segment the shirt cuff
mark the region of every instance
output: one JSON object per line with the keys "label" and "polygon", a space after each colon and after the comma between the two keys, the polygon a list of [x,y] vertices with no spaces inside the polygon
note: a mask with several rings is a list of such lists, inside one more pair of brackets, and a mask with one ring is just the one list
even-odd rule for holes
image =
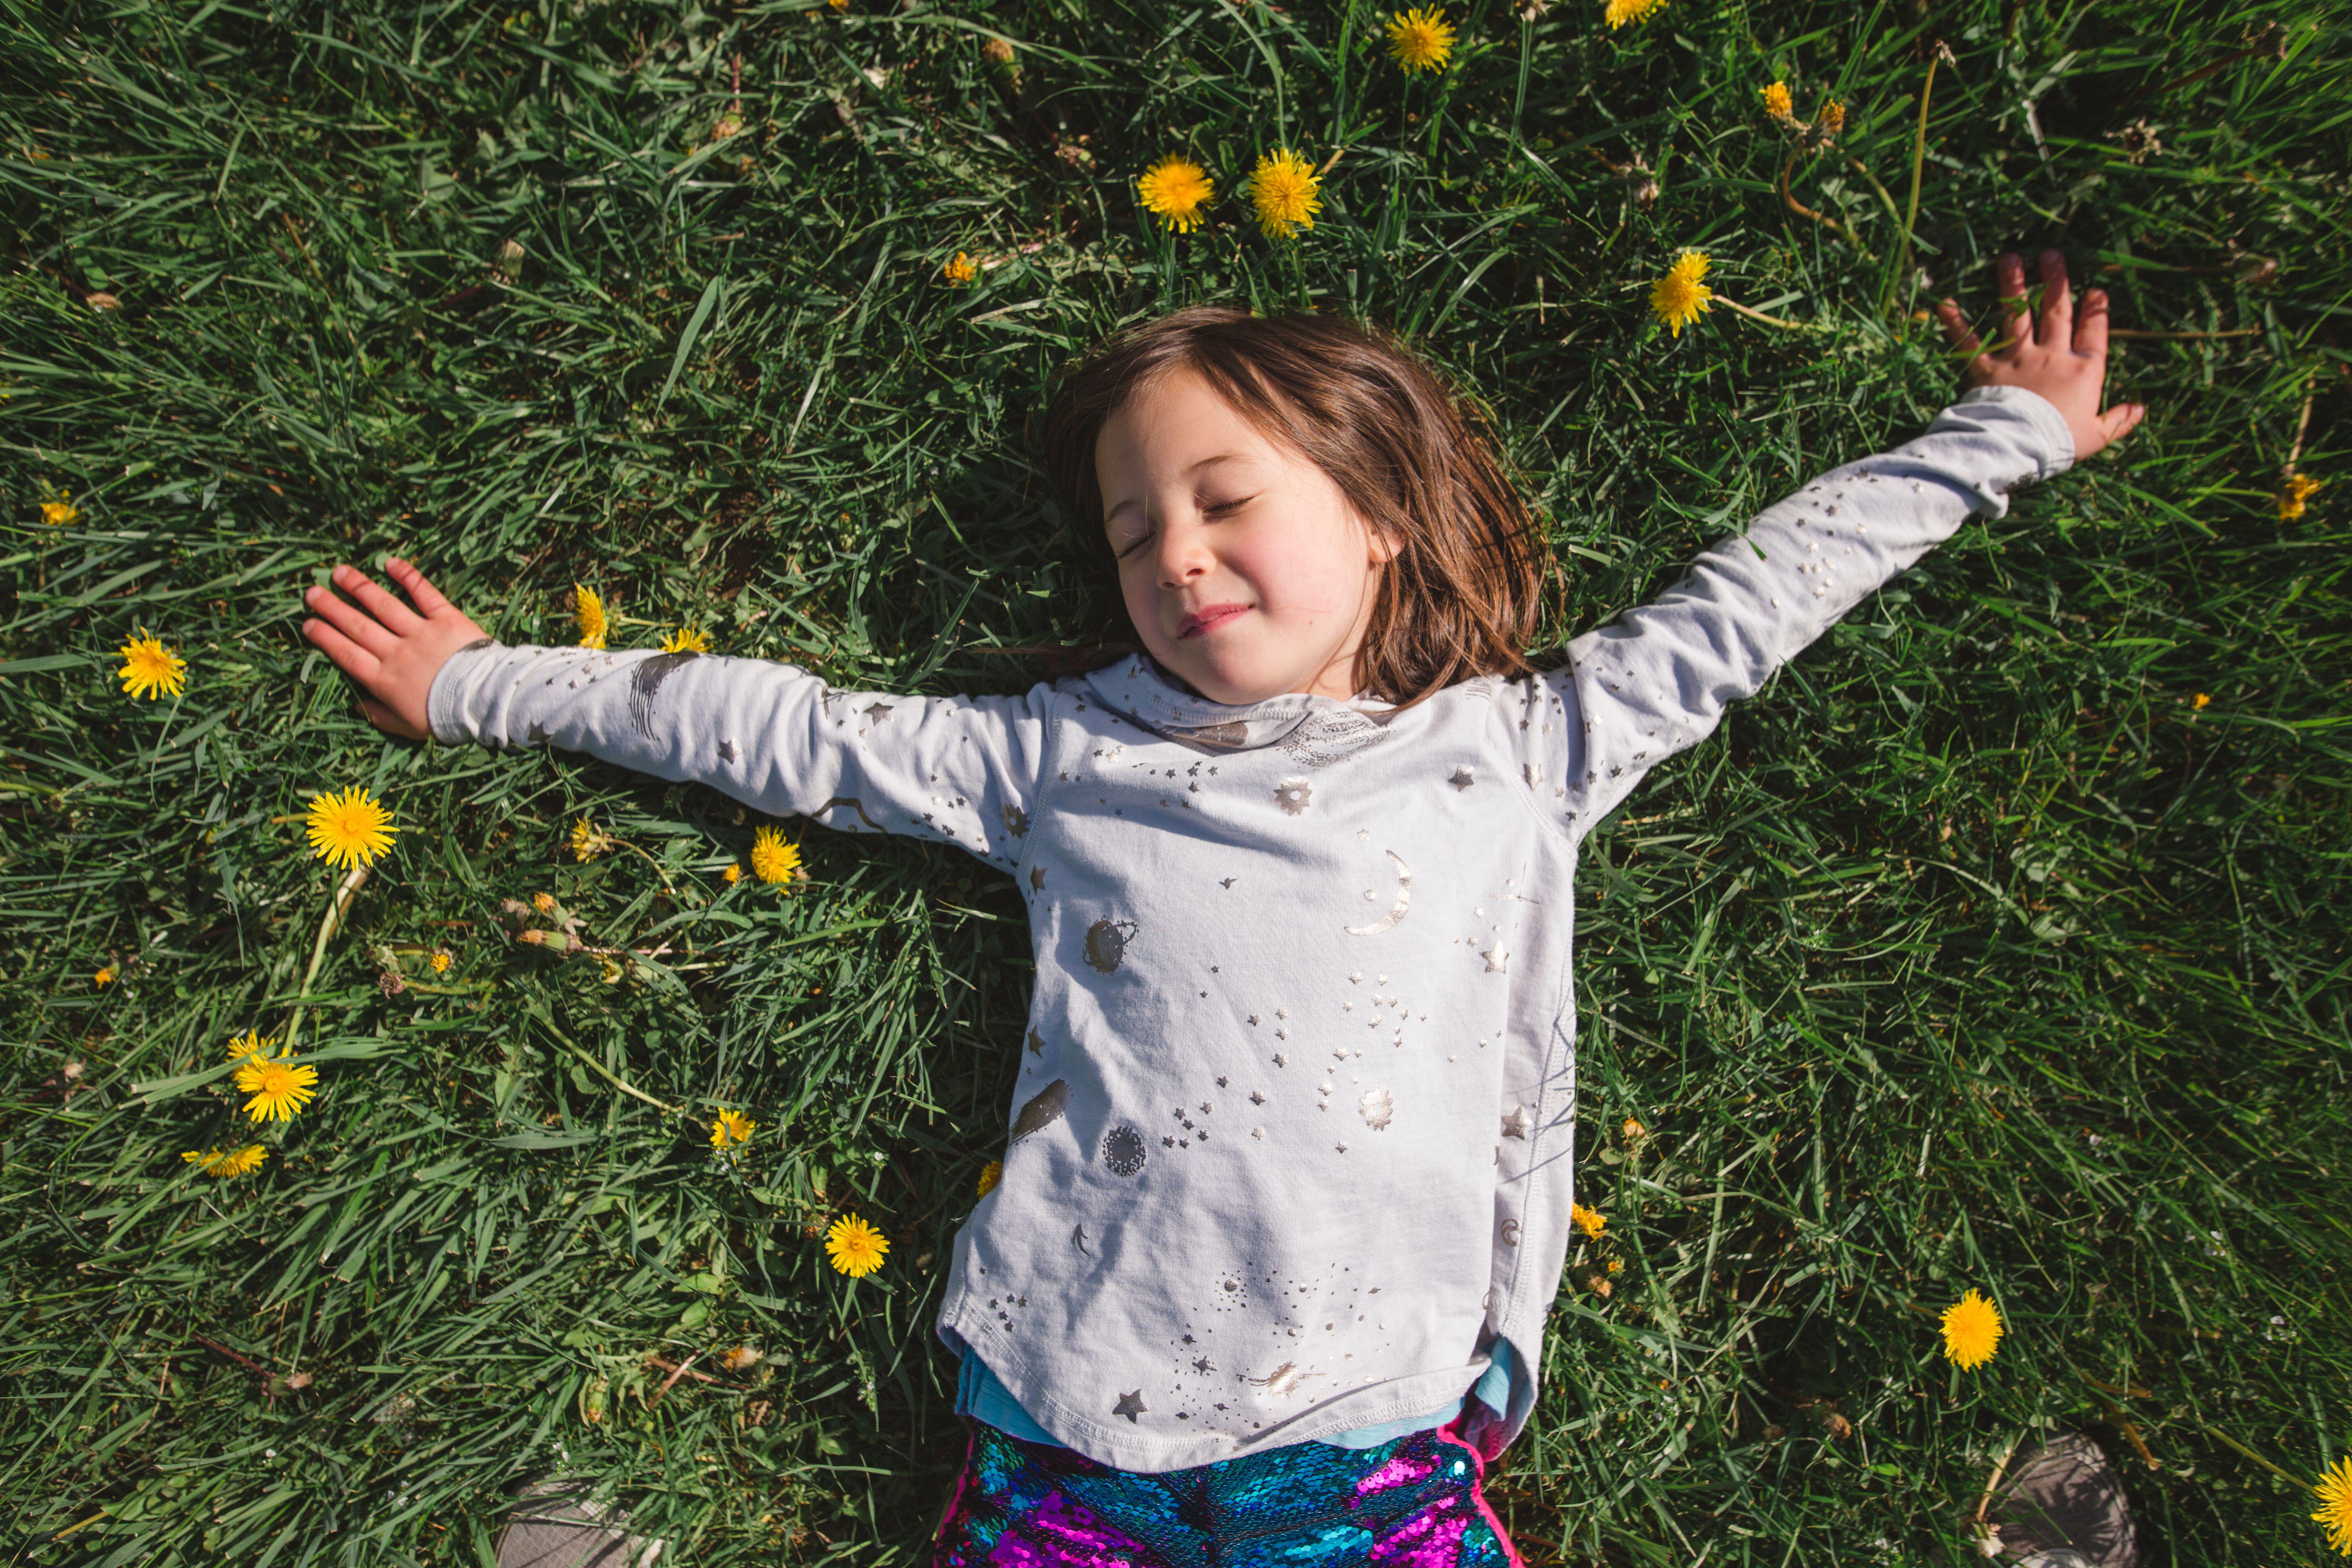
{"label": "shirt cuff", "polygon": [[427,727],[436,742],[456,743],[473,740],[473,733],[463,719],[459,689],[465,672],[476,660],[490,658],[506,650],[504,646],[487,637],[453,653],[436,673],[427,694]]}
{"label": "shirt cuff", "polygon": [[2050,460],[2043,465],[2043,477],[2053,476],[2072,467],[2076,459],[2072,431],[2061,412],[2047,398],[2021,385],[1991,384],[1974,387],[1957,399],[1955,406],[1984,403],[2002,403],[2026,416],[2050,452]]}

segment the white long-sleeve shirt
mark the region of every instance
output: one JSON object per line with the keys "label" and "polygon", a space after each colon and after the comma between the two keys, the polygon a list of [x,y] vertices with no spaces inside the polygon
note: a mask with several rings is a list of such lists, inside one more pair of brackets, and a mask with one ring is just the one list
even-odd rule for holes
{"label": "white long-sleeve shirt", "polygon": [[1512,1390],[1490,1449],[1516,1436],[1534,1405],[1542,1329],[1570,1244],[1575,1092],[1571,896],[1579,840],[1660,761],[1689,746],[1845,612],[1979,511],[2002,516],[2008,490],[2067,468],[2074,449],[2063,417],[2032,392],[1971,391],[1909,444],[1825,474],[1709,550],[1660,598],[1572,641],[1562,667],[1535,678],[1468,679],[1410,709],[1295,694],[1230,707],[1194,698],[1139,658],[1012,697],[931,698],[839,690],[789,665],[716,657],[489,646],[454,656],[429,693],[436,738],[571,748],[668,780],[700,780],[762,811],[950,842],[1013,877],[1029,907],[1037,974],[1000,1183],[958,1235],[937,1331],[951,1348],[972,1347],[1029,1415],[1061,1441],[1108,1465],[1160,1472],[1425,1413],[1462,1395],[1508,1341]]}

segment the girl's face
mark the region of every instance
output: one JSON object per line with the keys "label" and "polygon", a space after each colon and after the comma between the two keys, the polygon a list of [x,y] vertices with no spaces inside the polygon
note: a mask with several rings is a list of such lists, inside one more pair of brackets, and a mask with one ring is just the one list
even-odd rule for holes
{"label": "girl's face", "polygon": [[1309,460],[1271,441],[1229,405],[1197,371],[1181,367],[1129,402],[1106,422],[1097,441],[1096,469],[1126,606],[1150,655],[1211,701],[1239,705],[1293,691],[1352,699],[1354,660],[1374,607],[1381,570],[1397,553],[1394,542],[1370,528],[1330,479]]}

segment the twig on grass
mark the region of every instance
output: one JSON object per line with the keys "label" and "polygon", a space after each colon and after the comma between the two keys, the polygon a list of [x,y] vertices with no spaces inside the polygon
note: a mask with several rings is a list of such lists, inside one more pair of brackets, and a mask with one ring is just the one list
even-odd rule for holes
{"label": "twig on grass", "polygon": [[1784,203],[1791,212],[1826,228],[1850,244],[1867,260],[1875,260],[1874,255],[1860,241],[1848,226],[1803,204],[1790,192],[1790,182],[1797,154],[1792,147],[1784,162],[1777,186]]}

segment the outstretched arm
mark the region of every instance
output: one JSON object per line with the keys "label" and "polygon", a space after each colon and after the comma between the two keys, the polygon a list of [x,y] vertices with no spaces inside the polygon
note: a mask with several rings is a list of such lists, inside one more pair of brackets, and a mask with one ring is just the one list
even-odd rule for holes
{"label": "outstretched arm", "polygon": [[2146,411],[2137,404],[2099,411],[2106,343],[2106,299],[2095,289],[2073,310],[2062,257],[2050,251],[2041,260],[2047,294],[2038,317],[2025,311],[2022,260],[2009,255],[1999,262],[2000,285],[2013,306],[2000,343],[1985,351],[1948,300],[1944,330],[1968,360],[1971,389],[1937,416],[1923,436],[1893,450],[1831,471],[1755,518],[1742,537],[1724,540],[1699,556],[1678,582],[1656,599],[1572,641],[1566,666],[1528,684],[1528,701],[1541,711],[1517,716],[1538,801],[1580,834],[1616,806],[1651,767],[1710,733],[1728,702],[1747,696],[1848,611],[1955,531],[1972,512],[2005,516],[2008,492],[2056,473],[2132,429]]}
{"label": "outstretched arm", "polygon": [[355,604],[314,588],[309,601],[320,616],[303,630],[363,688],[362,704],[373,722],[398,734],[501,747],[551,743],[667,780],[703,782],[767,813],[818,816],[833,827],[932,837],[1008,868],[1018,860],[1040,773],[1052,691],[1043,686],[1020,698],[919,698],[836,689],[797,668],[769,661],[642,650],[506,647],[486,637],[404,562],[387,568],[410,594],[413,610],[346,565],[333,574]]}

